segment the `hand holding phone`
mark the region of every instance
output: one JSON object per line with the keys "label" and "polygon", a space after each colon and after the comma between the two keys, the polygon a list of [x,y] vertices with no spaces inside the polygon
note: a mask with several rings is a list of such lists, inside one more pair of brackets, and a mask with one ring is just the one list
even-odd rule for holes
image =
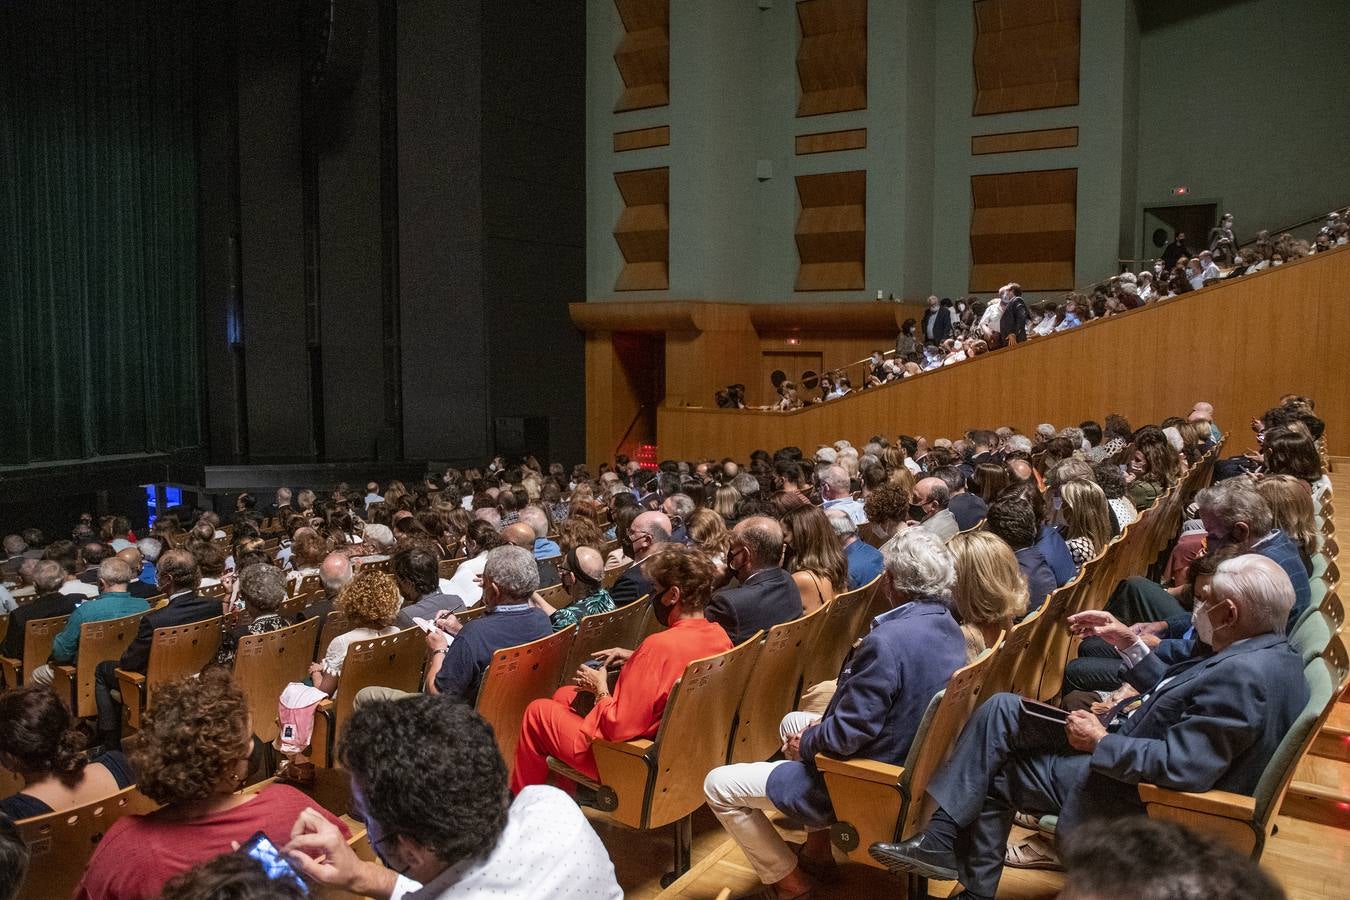
{"label": "hand holding phone", "polygon": [[277,846],[260,830],[252,836],[246,843],[239,848],[238,852],[255,860],[261,865],[268,878],[274,880],[290,881],[299,887],[302,893],[308,894],[308,886]]}

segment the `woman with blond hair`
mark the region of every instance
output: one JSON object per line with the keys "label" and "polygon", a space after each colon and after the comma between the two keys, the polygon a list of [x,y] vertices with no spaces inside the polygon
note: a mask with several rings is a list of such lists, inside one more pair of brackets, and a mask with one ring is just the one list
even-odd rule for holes
{"label": "woman with blond hair", "polygon": [[996,642],[1000,633],[1010,630],[1014,622],[1026,615],[1029,598],[1028,583],[1020,568],[1016,556],[1006,542],[987,531],[971,531],[957,534],[946,543],[955,560],[956,582],[952,592],[954,613],[966,637],[968,661],[972,661]]}
{"label": "woman with blond hair", "polygon": [[848,573],[847,564],[838,539],[823,510],[813,506],[797,506],[786,511],[779,519],[783,527],[785,552],[784,567],[790,572],[802,598],[803,614],[807,614],[832,601],[836,595],[847,590]]}
{"label": "woman with blond hair", "polygon": [[1062,504],[1062,513],[1064,520],[1062,531],[1074,562],[1079,569],[1103,550],[1112,538],[1113,531],[1110,508],[1103,489],[1094,482],[1082,479],[1074,479],[1061,484],[1058,489]]}
{"label": "woman with blond hair", "polygon": [[730,525],[735,519],[736,507],[741,498],[739,491],[729,484],[725,484],[718,487],[714,493],[711,505],[712,510],[722,517],[725,524]]}
{"label": "woman with blond hair", "polygon": [[1292,475],[1265,475],[1256,482],[1257,492],[1266,500],[1272,511],[1275,526],[1284,532],[1296,545],[1301,559],[1308,574],[1312,574],[1312,557],[1319,547],[1319,537],[1312,498],[1307,482]]}

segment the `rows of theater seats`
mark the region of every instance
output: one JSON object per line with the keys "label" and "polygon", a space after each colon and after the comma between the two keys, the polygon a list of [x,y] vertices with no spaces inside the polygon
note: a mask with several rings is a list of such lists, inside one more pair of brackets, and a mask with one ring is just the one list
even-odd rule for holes
{"label": "rows of theater seats", "polygon": [[[594,744],[598,782],[551,760],[555,773],[595,789],[597,807],[618,823],[641,830],[673,826],[675,851],[668,884],[690,867],[691,815],[704,803],[703,782],[709,770],[726,763],[769,759],[779,747],[778,722],[797,704],[802,686],[835,677],[850,647],[885,602],[876,580],[797,620],[781,624],[718,656],[691,662],[673,692],[655,739]],[[832,830],[833,843],[853,861],[876,866],[866,852],[871,843],[907,838],[922,825],[924,789],[978,702],[1002,690],[1047,700],[1059,693],[1064,666],[1077,650],[1063,623],[1074,612],[1103,606],[1112,586],[1127,575],[1145,573],[1178,533],[1185,507],[1210,478],[1218,447],[1041,606],[975,661],[954,673],[945,691],[936,694],[904,767],[863,760],[818,759],[839,820]],[[1334,740],[1350,706],[1339,704],[1350,668],[1339,633],[1345,614],[1339,599],[1335,508],[1329,496],[1319,508],[1322,541],[1314,561],[1312,605],[1291,636],[1304,658],[1311,699],[1266,771],[1255,799],[1217,792],[1191,796],[1144,784],[1140,789],[1151,816],[1179,821],[1259,857],[1301,760],[1310,752],[1345,754],[1345,744]],[[647,603],[637,602],[584,620],[543,639],[497,652],[477,697],[477,711],[492,724],[507,765],[514,759],[524,707],[533,699],[549,696],[589,654],[606,647],[635,645],[658,627]],[[98,838],[116,818],[153,807],[133,786],[102,802],[23,821],[19,828],[34,854],[24,898],[68,896]],[[331,614],[322,631],[314,618],[278,631],[242,638],[234,677],[249,699],[256,737],[265,743],[276,737],[276,699],[287,683],[304,679],[308,665],[346,624]],[[419,629],[352,644],[335,698],[322,704],[313,737],[314,761],[322,768],[332,766],[334,749],[360,688],[376,685],[417,691],[428,651]],[[156,685],[200,670],[215,654],[222,620],[156,630],[147,674],[121,673],[129,730],[153,702]],[[83,626],[79,660],[62,672],[57,685],[80,715],[92,714],[92,666],[100,659],[115,659],[136,631],[134,621],[116,620]],[[29,623],[25,659],[44,659],[59,625],[46,620]],[[313,599],[317,585],[302,580],[286,607],[296,612]],[[362,826],[349,820],[358,852],[372,859]],[[345,811],[345,796],[326,800],[337,813]],[[442,577],[449,577],[460,560],[442,562]],[[0,796],[19,787],[0,783]],[[1323,728],[1334,714],[1331,738]],[[606,573],[611,585],[622,569]],[[459,617],[482,615],[482,606]]]}

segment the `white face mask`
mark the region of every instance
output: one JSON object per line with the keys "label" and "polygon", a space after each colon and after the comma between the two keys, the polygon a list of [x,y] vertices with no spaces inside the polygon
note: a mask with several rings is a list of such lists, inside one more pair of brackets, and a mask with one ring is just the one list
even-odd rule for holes
{"label": "white face mask", "polygon": [[1215,629],[1208,615],[1201,616],[1201,611],[1208,609],[1208,604],[1202,601],[1196,604],[1192,613],[1192,624],[1197,638],[1207,645],[1212,647]]}

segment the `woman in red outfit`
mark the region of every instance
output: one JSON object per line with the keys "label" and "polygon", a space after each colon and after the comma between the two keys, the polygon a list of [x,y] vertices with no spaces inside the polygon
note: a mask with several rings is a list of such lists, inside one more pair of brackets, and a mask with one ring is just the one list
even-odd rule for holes
{"label": "woman in red outfit", "polygon": [[[610,667],[622,666],[611,696],[605,668],[579,667],[574,678],[577,687],[560,688],[551,699],[536,700],[526,708],[510,787],[514,794],[526,786],[545,783],[548,777],[547,756],[553,756],[590,777],[599,778],[590,746],[596,740],[624,741],[655,736],[671,690],[689,662],[725,652],[732,647],[724,628],[705,619],[703,610],[710,600],[717,568],[702,550],[671,544],[643,566],[653,586],[649,597],[657,619],[666,629],[645,639],[635,651],[615,648],[594,655]],[[595,694],[595,705],[584,718],[571,709],[579,690]]]}
{"label": "woman in red outfit", "polygon": [[343,824],[305,795],[288,786],[275,784],[253,794],[236,793],[247,777],[252,738],[247,703],[242,693],[231,683],[229,670],[210,668],[198,678],[189,678],[159,687],[147,724],[128,751],[142,794],[164,805],[154,813],[124,817],[115,822],[98,844],[75,895],[78,900],[128,900],[158,896],[163,885],[176,874],[231,850],[261,830],[279,846],[288,841],[293,824],[305,807],[314,807],[346,834]]}

